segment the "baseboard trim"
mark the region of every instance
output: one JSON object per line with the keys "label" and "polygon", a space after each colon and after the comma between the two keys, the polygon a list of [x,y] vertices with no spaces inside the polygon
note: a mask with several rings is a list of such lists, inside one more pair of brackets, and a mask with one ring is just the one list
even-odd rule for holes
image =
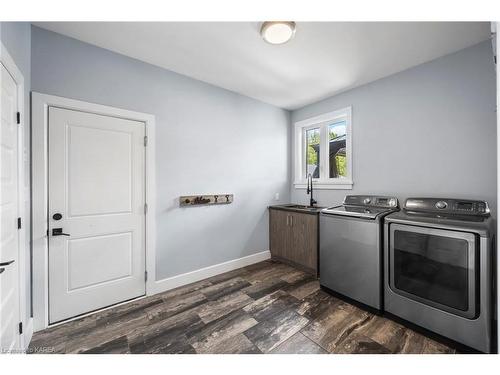
{"label": "baseboard trim", "polygon": [[258,253],[207,267],[186,273],[163,279],[156,281],[151,291],[148,295],[151,295],[163,292],[198,281],[243,267],[266,260],[271,258],[270,251],[264,251]]}

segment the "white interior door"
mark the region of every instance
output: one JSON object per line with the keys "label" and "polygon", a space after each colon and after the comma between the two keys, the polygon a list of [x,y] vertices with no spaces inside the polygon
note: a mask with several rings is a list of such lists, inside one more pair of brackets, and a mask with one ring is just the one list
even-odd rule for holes
{"label": "white interior door", "polygon": [[16,116],[18,109],[17,87],[14,80],[1,63],[1,118],[0,153],[1,161],[0,184],[0,219],[1,223],[0,246],[0,351],[10,351],[14,349],[19,349],[19,337],[18,325],[20,321],[19,276],[19,237],[17,224],[19,209],[19,181],[18,177],[19,159],[19,138]]}
{"label": "white interior door", "polygon": [[145,294],[145,149],[144,145],[145,123],[78,111],[49,107],[49,152],[49,323],[53,323],[140,296]]}

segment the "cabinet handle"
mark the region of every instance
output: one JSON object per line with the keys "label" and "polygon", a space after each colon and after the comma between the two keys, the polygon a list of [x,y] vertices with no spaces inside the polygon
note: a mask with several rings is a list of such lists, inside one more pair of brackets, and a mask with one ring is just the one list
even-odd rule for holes
{"label": "cabinet handle", "polygon": [[293,217],[294,216],[290,215],[290,226],[293,226]]}
{"label": "cabinet handle", "polygon": [[289,226],[289,217],[291,216],[287,215],[286,221],[286,225]]}

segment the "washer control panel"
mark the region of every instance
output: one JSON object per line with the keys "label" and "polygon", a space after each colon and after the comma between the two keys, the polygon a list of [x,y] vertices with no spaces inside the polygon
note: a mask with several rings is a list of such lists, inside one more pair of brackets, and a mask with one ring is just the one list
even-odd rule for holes
{"label": "washer control panel", "polygon": [[393,197],[379,196],[351,195],[346,195],[342,204],[347,205],[366,206],[370,207],[391,208],[398,208],[398,202],[397,198]]}
{"label": "washer control panel", "polygon": [[422,212],[441,212],[449,214],[464,215],[476,215],[487,216],[490,214],[490,210],[486,201],[464,200],[445,198],[407,198],[404,209],[409,211]]}

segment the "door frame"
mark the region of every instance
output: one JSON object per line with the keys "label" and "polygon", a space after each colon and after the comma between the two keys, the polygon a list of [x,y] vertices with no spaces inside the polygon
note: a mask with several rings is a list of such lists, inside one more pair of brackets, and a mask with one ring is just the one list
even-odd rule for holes
{"label": "door frame", "polygon": [[[32,233],[33,255],[33,300],[34,332],[42,330],[49,327],[48,290],[48,169],[48,113],[49,107],[55,107],[143,122],[147,139],[147,146],[145,152],[145,189],[147,209],[145,216],[145,253],[146,261],[145,268],[147,273],[146,288],[146,296],[154,294],[154,290],[156,263],[156,253],[155,248],[156,236],[155,209],[156,203],[155,166],[155,115],[143,113],[51,95],[36,92],[32,92],[31,96],[32,114]],[[53,326],[61,323],[51,324]]]}
{"label": "door frame", "polygon": [[18,231],[19,252],[18,257],[19,264],[18,268],[19,272],[19,322],[23,323],[23,333],[20,334],[19,349],[23,351],[27,349],[33,333],[33,319],[31,318],[25,323],[26,314],[28,307],[26,303],[26,292],[27,288],[26,277],[26,262],[28,258],[28,253],[29,247],[26,246],[26,229],[25,196],[29,197],[29,193],[25,194],[26,189],[24,176],[26,159],[25,154],[27,147],[25,143],[26,126],[24,102],[25,98],[24,83],[24,77],[6,48],[3,43],[0,43],[0,62],[6,69],[15,81],[17,88],[17,110],[20,114],[20,122],[18,126],[18,210],[18,214],[21,219],[22,226]]}

